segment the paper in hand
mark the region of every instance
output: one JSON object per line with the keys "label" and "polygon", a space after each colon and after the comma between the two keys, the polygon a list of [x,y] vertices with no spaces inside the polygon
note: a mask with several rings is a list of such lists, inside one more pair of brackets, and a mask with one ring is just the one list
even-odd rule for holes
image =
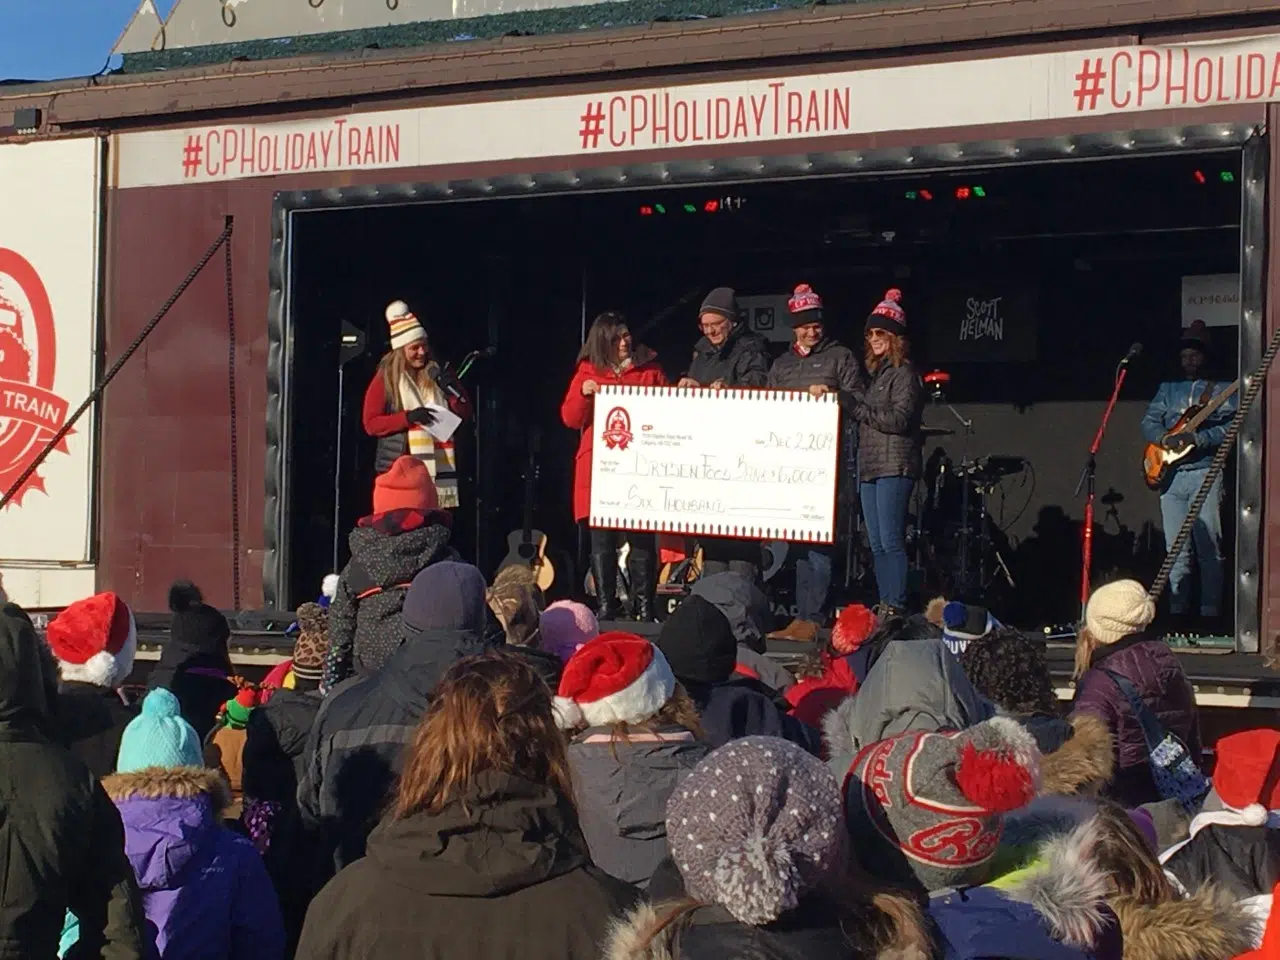
{"label": "paper in hand", "polygon": [[423,406],[435,415],[435,422],[425,428],[436,441],[445,442],[450,439],[462,422],[461,418],[446,407],[433,404],[427,404]]}

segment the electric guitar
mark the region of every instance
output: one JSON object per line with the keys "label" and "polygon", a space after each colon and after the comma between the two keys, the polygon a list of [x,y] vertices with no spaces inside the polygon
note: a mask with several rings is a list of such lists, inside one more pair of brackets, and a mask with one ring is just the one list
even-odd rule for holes
{"label": "electric guitar", "polygon": [[536,584],[545,594],[555,581],[555,569],[547,553],[548,539],[545,533],[533,527],[533,517],[537,478],[539,473],[538,462],[539,437],[536,431],[530,437],[529,454],[524,473],[525,486],[522,527],[511,532],[507,537],[508,553],[499,565],[499,570],[515,565],[527,566],[532,570]]}
{"label": "electric guitar", "polygon": [[1179,435],[1192,435],[1195,430],[1239,390],[1241,380],[1237,380],[1211,399],[1191,406],[1179,418],[1171,429],[1165,433],[1160,442],[1146,444],[1143,457],[1143,467],[1146,484],[1154,491],[1163,491],[1176,464],[1190,455],[1194,450],[1194,444],[1179,450],[1170,450],[1167,445]]}

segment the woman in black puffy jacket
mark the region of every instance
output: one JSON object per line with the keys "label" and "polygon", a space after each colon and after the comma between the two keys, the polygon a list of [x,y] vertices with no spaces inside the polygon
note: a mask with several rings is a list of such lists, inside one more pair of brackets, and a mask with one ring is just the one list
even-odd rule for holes
{"label": "woman in black puffy jacket", "polygon": [[892,288],[870,314],[866,326],[865,364],[870,378],[866,388],[853,395],[850,414],[859,425],[859,472],[861,505],[872,551],[880,605],[888,612],[902,612],[905,606],[908,566],[905,538],[907,504],[921,468],[921,423],[923,392],[921,381],[910,361],[905,314],[900,304],[901,292]]}

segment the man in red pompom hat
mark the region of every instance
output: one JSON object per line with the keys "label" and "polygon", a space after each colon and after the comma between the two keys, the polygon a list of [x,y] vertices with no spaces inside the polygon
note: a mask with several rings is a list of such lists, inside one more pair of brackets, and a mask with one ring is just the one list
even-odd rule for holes
{"label": "man in red pompom hat", "polygon": [[100,778],[113,773],[124,728],[138,713],[120,689],[132,670],[137,642],[135,621],[127,605],[114,593],[104,592],[71,604],[48,624],[46,640],[58,664],[60,679],[57,713],[62,736],[67,746]]}
{"label": "man in red pompom hat", "polygon": [[[799,284],[788,302],[794,338],[791,349],[774,361],[769,373],[767,387],[781,390],[804,391],[816,397],[829,393],[859,394],[865,389],[865,377],[858,359],[850,349],[828,336],[825,326],[822,298],[807,284]],[[796,563],[796,617],[786,628],[771,635],[771,639],[811,642],[815,640],[822,621],[832,574],[832,557],[827,548],[806,544],[796,548],[800,556]],[[851,462],[854,450],[842,450],[845,462]]]}

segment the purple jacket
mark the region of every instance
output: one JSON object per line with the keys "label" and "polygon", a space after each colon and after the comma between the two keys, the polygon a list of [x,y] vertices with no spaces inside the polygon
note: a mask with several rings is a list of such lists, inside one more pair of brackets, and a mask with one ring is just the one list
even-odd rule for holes
{"label": "purple jacket", "polygon": [[194,767],[170,768],[151,767],[133,773],[112,775],[103,784],[119,810],[126,830],[125,848],[141,889],[148,925],[153,927],[160,960],[282,960],[285,936],[277,898],[259,854],[248,840],[222,826],[215,808],[220,811],[230,798],[218,772]]}
{"label": "purple jacket", "polygon": [[1116,738],[1117,767],[1108,795],[1128,808],[1160,800],[1148,764],[1148,751],[1140,725],[1126,697],[1104,670],[1124,676],[1135,685],[1143,701],[1167,730],[1183,740],[1198,765],[1202,763],[1201,740],[1194,691],[1175,655],[1162,641],[1138,634],[1095,650],[1089,668],[1077,683],[1073,712],[1093,714],[1105,723]]}

